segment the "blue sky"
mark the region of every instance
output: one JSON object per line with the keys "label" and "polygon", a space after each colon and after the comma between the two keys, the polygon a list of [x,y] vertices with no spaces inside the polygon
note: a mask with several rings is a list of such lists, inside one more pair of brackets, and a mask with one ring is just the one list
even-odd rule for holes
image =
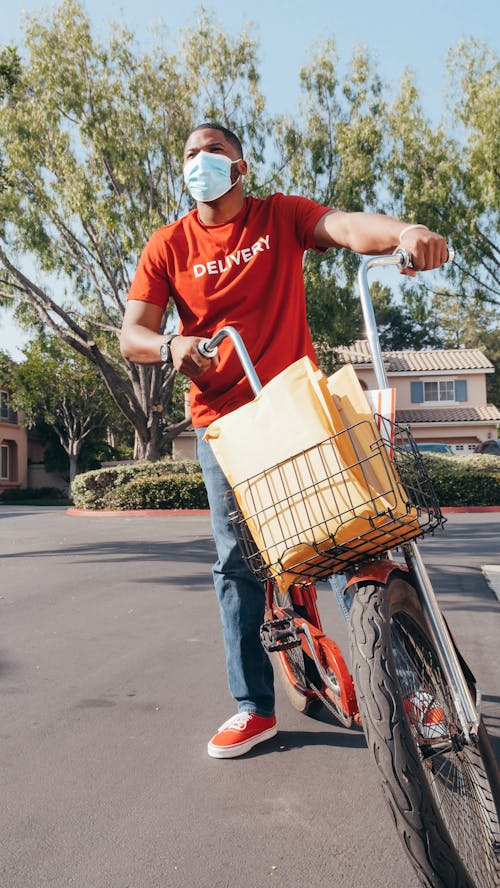
{"label": "blue sky", "polygon": [[[426,114],[436,122],[443,114],[446,85],[444,63],[447,52],[463,38],[476,37],[498,52],[500,41],[500,3],[496,0],[412,0],[385,0],[378,4],[365,0],[350,2],[334,0],[254,0],[246,4],[235,0],[206,0],[204,7],[213,12],[226,30],[235,35],[247,24],[260,44],[261,87],[271,113],[290,112],[296,109],[299,96],[298,74],[316,43],[326,36],[335,36],[341,64],[347,64],[355,46],[366,45],[377,60],[383,80],[397,88],[402,73],[408,66],[414,73]],[[140,45],[147,47],[159,19],[166,25],[174,48],[178,32],[195,22],[201,3],[188,0],[161,3],[156,0],[87,0],[82,4],[98,33],[105,34],[108,20],[121,21],[133,30]],[[38,0],[3,3],[0,27],[0,44],[12,43],[22,46],[22,23],[23,15],[56,7],[58,3],[45,3]],[[0,311],[0,346],[16,355],[16,347],[22,340],[5,311]]]}

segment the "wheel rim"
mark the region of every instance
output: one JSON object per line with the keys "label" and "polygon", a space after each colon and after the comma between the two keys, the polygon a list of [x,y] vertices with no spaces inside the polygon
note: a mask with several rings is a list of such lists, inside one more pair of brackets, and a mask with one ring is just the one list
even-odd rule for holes
{"label": "wheel rim", "polygon": [[488,874],[493,885],[499,867],[500,836],[495,806],[479,748],[472,741],[466,744],[454,705],[432,646],[423,631],[407,614],[396,613],[391,620],[392,649],[399,683],[401,688],[404,708],[422,765],[422,770],[433,794],[438,812],[469,875],[477,885],[491,884],[485,881],[485,866],[490,868]]}

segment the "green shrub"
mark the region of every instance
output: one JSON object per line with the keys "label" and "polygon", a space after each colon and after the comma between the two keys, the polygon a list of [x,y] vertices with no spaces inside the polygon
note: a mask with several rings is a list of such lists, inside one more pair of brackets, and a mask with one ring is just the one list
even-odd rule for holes
{"label": "green shrub", "polygon": [[[72,486],[72,492],[75,507],[87,510],[165,508],[206,508],[206,498],[202,497],[201,489],[195,494],[195,478],[204,488],[199,462],[191,460],[182,461],[162,460],[157,462],[133,462],[87,472],[76,476]],[[190,502],[192,505],[160,505],[159,502]],[[166,491],[163,499],[161,492],[162,484]],[[147,490],[152,498],[148,501]],[[185,481],[188,476],[191,480]]]}
{"label": "green shrub", "polygon": [[459,457],[426,453],[422,456],[428,469],[440,506],[500,506],[500,460],[497,456],[477,455]]}
{"label": "green shrub", "polygon": [[167,475],[154,478],[142,477],[135,478],[113,491],[108,498],[108,508],[122,510],[133,509],[187,509],[208,508],[206,490],[201,473]]}
{"label": "green shrub", "polygon": [[[81,474],[75,478],[72,488],[74,503],[77,508],[93,510],[116,509],[120,510],[147,509],[208,508],[207,497],[198,461],[184,461],[162,460],[157,462],[139,462],[123,464]],[[500,506],[500,460],[497,456],[477,455],[459,457],[425,453],[423,457],[441,506]]]}

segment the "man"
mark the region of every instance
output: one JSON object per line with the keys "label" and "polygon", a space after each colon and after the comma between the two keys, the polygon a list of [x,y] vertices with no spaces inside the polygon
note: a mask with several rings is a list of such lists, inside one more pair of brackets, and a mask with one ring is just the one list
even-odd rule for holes
{"label": "man", "polygon": [[[198,438],[198,452],[207,488],[218,558],[213,571],[223,627],[229,689],[238,706],[238,713],[223,725],[208,744],[209,755],[218,758],[234,758],[276,734],[272,666],[258,639],[264,610],[264,592],[242,560],[225,508],[224,495],[228,485],[202,435],[209,422],[248,401],[253,396],[229,341],[222,342],[218,358],[211,361],[198,353],[198,344],[225,325],[233,325],[241,335],[263,385],[302,355],[316,357],[307,324],[302,267],[303,253],[308,249],[346,248],[362,254],[386,254],[403,244],[418,271],[442,266],[448,256],[445,240],[422,225],[409,225],[383,215],[350,213],[329,209],[301,197],[276,194],[262,200],[244,195],[242,180],[248,169],[238,137],[220,125],[204,123],[191,132],[184,149],[184,179],[196,203],[196,209],[152,235],[142,254],[128,297],[120,345],[125,358],[138,363],[172,362],[176,370],[191,379],[191,415]],[[158,333],[170,297],[175,301],[181,323],[178,335],[166,336]]]}

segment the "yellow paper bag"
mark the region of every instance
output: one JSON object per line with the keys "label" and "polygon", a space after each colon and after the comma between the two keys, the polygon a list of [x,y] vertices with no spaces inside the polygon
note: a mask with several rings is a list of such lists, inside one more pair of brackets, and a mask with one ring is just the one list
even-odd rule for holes
{"label": "yellow paper bag", "polygon": [[386,447],[380,436],[371,408],[352,365],[346,365],[328,378],[328,388],[341,419],[350,430],[350,438],[358,465],[352,467],[359,481],[368,485],[375,498],[379,497],[385,499],[388,509],[395,518],[403,519],[408,526],[404,527],[405,538],[417,534],[420,529],[416,510],[408,506],[408,498]]}
{"label": "yellow paper bag", "polygon": [[204,434],[234,491],[236,499],[257,547],[277,576],[309,558],[314,559],[320,547],[332,546],[338,535],[349,536],[345,526],[355,520],[358,512],[374,508],[367,505],[367,491],[346,464],[334,441],[342,426],[341,418],[330,396],[325,376],[305,357],[294,363],[267,384],[254,400],[212,423]]}

